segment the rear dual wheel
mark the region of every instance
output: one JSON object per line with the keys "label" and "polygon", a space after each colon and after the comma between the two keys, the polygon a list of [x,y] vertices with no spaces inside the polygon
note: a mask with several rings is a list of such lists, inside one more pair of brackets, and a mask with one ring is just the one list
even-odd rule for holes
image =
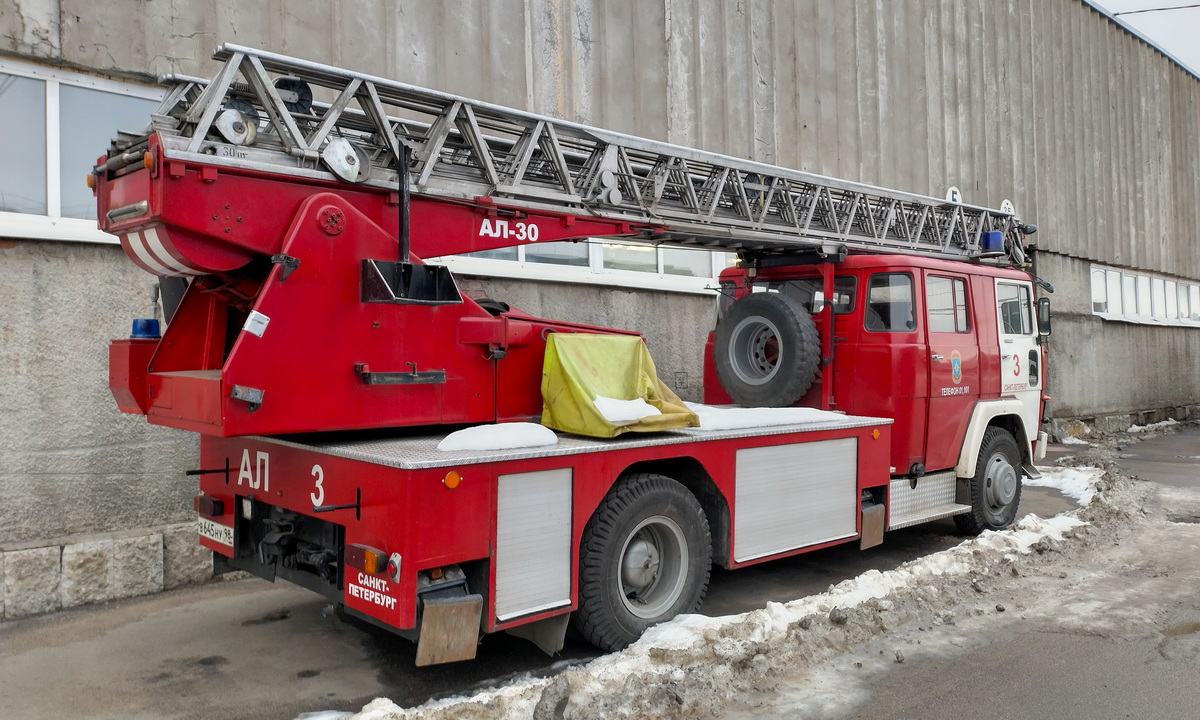
{"label": "rear dual wheel", "polygon": [[711,561],[711,542],[707,520],[696,498],[679,482],[658,474],[634,474],[619,478],[587,524],[580,546],[579,610],[574,614],[574,626],[593,644],[607,651],[619,650],[636,640],[648,627],[698,609],[707,590]]}

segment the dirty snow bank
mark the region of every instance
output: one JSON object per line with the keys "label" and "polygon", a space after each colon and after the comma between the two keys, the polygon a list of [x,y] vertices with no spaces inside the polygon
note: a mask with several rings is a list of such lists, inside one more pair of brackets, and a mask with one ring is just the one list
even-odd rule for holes
{"label": "dirty snow bank", "polygon": [[[1076,513],[1045,519],[1030,514],[1005,532],[986,532],[951,549],[915,560],[887,572],[873,570],[830,587],[826,592],[786,603],[768,603],[765,608],[738,615],[714,618],[690,614],[652,629],[629,648],[550,678],[533,679],[465,697],[432,701],[418,708],[404,709],[383,698],[370,703],[354,720],[428,720],[447,718],[574,718],[697,717],[716,716],[744,693],[770,692],[777,677],[858,646],[917,619],[953,614],[953,606],[980,590],[980,584],[1016,570],[1023,557],[1057,547],[1085,523]],[[1046,469],[1046,476],[1070,475],[1067,469]]]}
{"label": "dirty snow bank", "polygon": [[1044,487],[1056,489],[1077,502],[1082,506],[1088,505],[1095,494],[1097,484],[1104,475],[1104,471],[1100,469],[1091,467],[1063,467],[1059,468],[1038,468],[1042,473],[1042,478],[1024,478],[1023,484],[1029,486]]}
{"label": "dirty snow bank", "polygon": [[1130,426],[1126,431],[1128,433],[1138,433],[1166,428],[1179,424],[1175,419],[1168,419],[1167,420],[1143,426],[1135,425]]}

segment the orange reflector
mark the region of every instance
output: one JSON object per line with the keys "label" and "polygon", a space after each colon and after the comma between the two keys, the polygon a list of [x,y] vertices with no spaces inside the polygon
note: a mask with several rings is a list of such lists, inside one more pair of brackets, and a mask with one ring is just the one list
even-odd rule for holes
{"label": "orange reflector", "polygon": [[445,476],[442,481],[445,486],[449,489],[454,489],[458,487],[462,480],[461,476],[455,471],[450,471]]}
{"label": "orange reflector", "polygon": [[443,575],[443,571],[442,568],[435,568],[428,571],[429,577],[434,580],[442,579]]}
{"label": "orange reflector", "polygon": [[879,439],[880,435],[880,433],[878,429],[874,429],[876,430],[873,430],[872,435],[873,439]]}
{"label": "orange reflector", "polygon": [[194,497],[194,509],[198,514],[209,517],[219,517],[224,515],[224,506],[223,501],[215,499],[210,496],[201,494]]}
{"label": "orange reflector", "polygon": [[154,163],[154,158],[152,152],[146,151],[143,156],[143,163],[146,169],[153,169]]}
{"label": "orange reflector", "polygon": [[96,179],[94,173],[88,173],[86,180],[86,184],[89,189],[95,189]]}
{"label": "orange reflector", "polygon": [[368,546],[356,544],[346,545],[344,556],[345,563],[349,566],[368,574],[379,574],[386,570],[388,559],[387,555],[382,551]]}

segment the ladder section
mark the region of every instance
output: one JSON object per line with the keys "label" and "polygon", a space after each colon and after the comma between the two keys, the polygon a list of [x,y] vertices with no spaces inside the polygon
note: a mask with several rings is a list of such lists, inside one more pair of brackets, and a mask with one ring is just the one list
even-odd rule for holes
{"label": "ladder section", "polygon": [[[224,64],[213,79],[168,78],[173,87],[152,120],[169,156],[317,178],[337,177],[344,181],[396,188],[400,172],[408,171],[413,193],[469,201],[486,196],[507,207],[587,213],[609,219],[659,227],[646,241],[745,252],[888,252],[966,259],[1003,254],[1020,264],[1025,226],[1011,213],[855,183],[608,131],[241,46],[222,45],[214,56]],[[403,167],[404,145],[411,151],[408,167]]]}

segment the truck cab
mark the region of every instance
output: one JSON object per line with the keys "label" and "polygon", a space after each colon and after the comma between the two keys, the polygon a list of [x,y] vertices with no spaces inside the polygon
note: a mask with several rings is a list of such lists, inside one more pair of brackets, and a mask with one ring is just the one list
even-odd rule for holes
{"label": "truck cab", "polygon": [[[1042,412],[1045,365],[1035,314],[1033,282],[1026,272],[987,265],[900,255],[850,255],[840,262],[730,268],[721,275],[716,330],[710,334],[705,359],[705,402],[804,406],[893,419],[891,462],[894,474],[918,477],[930,472],[970,468],[987,425],[1003,426],[1021,449],[1022,463],[1031,468]],[[812,383],[802,391],[786,383],[786,379],[815,365]],[[800,342],[789,348],[789,313],[802,312]],[[761,308],[748,314],[737,310],[744,298],[762,294],[768,297],[754,302]],[[735,323],[742,331],[720,330]]]}

